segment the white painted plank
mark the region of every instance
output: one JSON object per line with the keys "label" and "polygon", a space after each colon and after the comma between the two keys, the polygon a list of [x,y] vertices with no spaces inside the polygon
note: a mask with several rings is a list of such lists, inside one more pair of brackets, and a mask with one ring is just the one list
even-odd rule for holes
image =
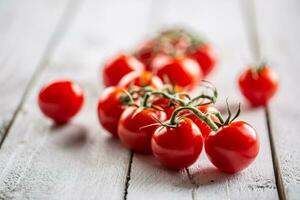
{"label": "white painted plank", "polygon": [[[64,35],[62,41],[54,51],[53,57],[49,58],[48,64],[42,73],[21,110],[4,143],[0,152],[0,198],[11,199],[123,199],[124,188],[129,158],[129,151],[121,146],[119,142],[113,139],[99,126],[96,113],[96,105],[98,97],[101,91],[99,85],[100,70],[99,65],[105,61],[108,57],[122,49],[134,44],[137,40],[145,34],[149,12],[150,1],[129,0],[125,1],[114,0],[110,1],[87,0],[82,5],[71,26]],[[81,113],[67,126],[60,128],[51,127],[51,122],[44,118],[37,107],[36,98],[38,91],[43,84],[57,78],[70,78],[76,81],[84,87],[86,95],[86,103]]]}
{"label": "white painted plank", "polygon": [[263,57],[270,61],[270,65],[279,73],[280,79],[280,87],[278,95],[270,105],[271,120],[277,153],[287,199],[300,199],[300,159],[299,144],[300,138],[299,131],[300,117],[299,119],[300,107],[298,104],[300,93],[299,85],[300,85],[299,75],[300,71],[300,59],[299,55],[300,47],[300,2],[296,0],[290,0],[286,1],[276,0],[268,1],[255,1],[258,35],[260,42],[260,50]]}
{"label": "white painted plank", "polygon": [[21,1],[23,0],[5,0],[0,2],[0,86],[0,93],[2,94],[0,100],[0,141],[8,126],[19,104],[27,86],[35,71],[38,67],[45,52],[49,47],[49,41],[53,39],[54,33],[57,29],[57,25],[61,22],[63,14],[67,7],[68,1],[64,0],[45,1],[35,0]]}
{"label": "white painted plank", "polygon": [[[189,169],[193,179],[198,188],[185,184],[187,180],[187,175],[182,173],[174,173],[160,167],[156,161],[151,157],[139,155],[135,156],[133,161],[130,185],[129,190],[129,199],[136,199],[142,195],[146,199],[175,199],[173,198],[185,199],[278,199],[274,176],[272,162],[265,117],[263,109],[248,110],[245,104],[243,113],[240,118],[250,122],[257,130],[261,139],[261,151],[255,163],[246,170],[238,174],[232,175],[227,175],[217,171],[207,159],[203,150],[198,162]],[[220,92],[219,107],[224,108],[225,97],[229,97],[231,102],[244,102],[239,94],[236,82],[236,76],[247,64],[253,61],[250,50],[247,32],[239,2],[235,0],[227,1],[221,1],[217,0],[209,1],[200,1],[196,0],[187,2],[181,1],[164,1],[163,5],[164,9],[160,8],[159,21],[155,23],[157,28],[175,25],[184,25],[192,28],[204,34],[213,44],[219,52],[220,56],[220,66],[210,78],[215,83]]]}

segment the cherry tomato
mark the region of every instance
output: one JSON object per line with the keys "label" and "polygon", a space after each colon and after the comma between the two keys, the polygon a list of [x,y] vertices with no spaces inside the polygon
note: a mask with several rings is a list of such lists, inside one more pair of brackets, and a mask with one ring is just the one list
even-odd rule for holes
{"label": "cherry tomato", "polygon": [[160,78],[164,79],[166,77],[173,83],[181,87],[184,87],[188,89],[193,89],[199,82],[202,78],[202,72],[198,64],[195,60],[185,57],[177,57],[157,56],[153,61],[153,66],[152,66],[154,70]]}
{"label": "cherry tomato", "polygon": [[239,86],[242,93],[245,97],[253,106],[257,106],[266,105],[278,90],[279,82],[277,74],[269,67],[265,66],[264,66],[257,70],[250,68],[247,69],[240,75],[239,80]]}
{"label": "cherry tomato", "polygon": [[124,76],[120,81],[118,85],[126,88],[132,84],[136,86],[143,87],[147,86],[151,86],[153,88],[158,89],[163,87],[163,83],[161,79],[157,76],[153,75],[150,71],[142,71],[144,72],[137,71],[133,71]]}
{"label": "cherry tomato", "polygon": [[71,81],[67,80],[59,80],[50,83],[44,86],[41,90],[39,94],[38,99],[39,106],[42,112],[48,117],[54,120],[58,124],[63,124],[69,121],[81,108],[84,100],[84,96],[83,91],[79,85]]}
{"label": "cherry tomato", "polygon": [[[212,130],[206,123],[201,120],[196,116],[193,114],[187,117],[190,118],[198,127],[201,132],[204,139],[209,135]],[[207,105],[201,105],[203,106],[198,106],[198,110],[199,110],[204,114],[206,114],[210,112],[217,112],[219,111],[215,108],[211,106]],[[212,115],[211,118],[211,120],[216,121],[218,121],[218,118],[214,115]]]}
{"label": "cherry tomato", "polygon": [[254,161],[257,156],[259,152],[259,139],[257,134],[253,127],[247,123],[242,121],[237,121],[222,127],[216,132],[212,132],[206,139],[205,144],[205,149],[209,159],[218,169],[224,172],[229,173],[233,173],[238,172],[244,169],[250,165]]}
{"label": "cherry tomato", "polygon": [[201,44],[196,48],[192,48],[192,50],[187,54],[189,55],[198,62],[199,65],[202,70],[203,74],[204,77],[208,75],[215,67],[217,61],[217,57],[215,52],[213,50],[210,45],[206,44]]}
{"label": "cherry tomato", "polygon": [[121,96],[125,94],[123,88],[121,87],[116,87],[112,86],[107,88],[106,88],[100,97],[98,104],[98,117],[101,125],[114,136],[118,137],[117,129],[119,120],[121,115],[125,108],[124,107],[121,101]]}
{"label": "cherry tomato", "polygon": [[151,153],[151,139],[157,127],[158,126],[154,126],[144,127],[158,122],[152,117],[155,117],[163,121],[165,120],[165,113],[151,108],[146,108],[136,114],[135,113],[138,108],[134,107],[128,107],[121,116],[118,127],[118,131],[119,137],[122,143],[129,148],[137,152],[142,153]]}
{"label": "cherry tomato", "polygon": [[196,161],[200,154],[202,150],[203,144],[203,139],[199,129],[190,119],[184,118],[179,122],[178,127],[174,128],[169,127],[157,128],[152,138],[151,145],[154,156],[156,157],[161,164],[168,168],[177,170],[185,168],[191,165]]}
{"label": "cherry tomato", "polygon": [[156,45],[156,40],[148,40],[139,47],[135,54],[136,57],[145,65],[146,69],[150,70],[151,68],[151,64],[152,60],[156,53],[154,52],[154,48]]}
{"label": "cherry tomato", "polygon": [[117,85],[121,78],[125,75],[132,71],[143,71],[144,69],[144,65],[138,60],[134,57],[130,55],[121,54],[114,58],[105,65],[103,71],[103,77],[104,85],[107,86],[113,86]]}
{"label": "cherry tomato", "polygon": [[164,98],[160,98],[158,99],[153,101],[152,104],[153,105],[159,107],[164,110],[164,111],[166,114],[166,118],[169,119],[170,119],[170,116],[171,118],[173,112],[176,108],[176,104],[172,103],[169,99]]}

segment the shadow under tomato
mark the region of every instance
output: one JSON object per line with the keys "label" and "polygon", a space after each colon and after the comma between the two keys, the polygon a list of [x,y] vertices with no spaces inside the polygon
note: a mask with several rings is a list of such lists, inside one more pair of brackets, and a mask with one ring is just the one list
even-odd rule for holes
{"label": "shadow under tomato", "polygon": [[50,129],[50,133],[54,135],[55,135],[54,141],[55,139],[56,143],[65,148],[76,148],[81,147],[87,143],[89,136],[88,131],[86,127],[80,124],[70,123],[62,125],[52,125]]}

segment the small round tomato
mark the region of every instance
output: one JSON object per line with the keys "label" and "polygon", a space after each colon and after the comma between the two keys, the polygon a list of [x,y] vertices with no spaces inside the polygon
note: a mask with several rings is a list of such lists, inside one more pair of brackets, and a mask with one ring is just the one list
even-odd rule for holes
{"label": "small round tomato", "polygon": [[202,73],[198,64],[195,60],[185,57],[174,57],[158,56],[154,59],[153,64],[153,68],[154,70],[160,78],[163,79],[167,77],[171,83],[175,83],[176,85],[190,89],[194,88],[199,82],[202,78]]}
{"label": "small round tomato", "polygon": [[239,86],[240,90],[245,97],[253,106],[257,106],[266,105],[273,96],[274,96],[278,89],[279,83],[278,77],[276,73],[269,67],[265,66],[262,66],[257,69],[249,68],[247,69],[240,75],[239,80]]}
{"label": "small round tomato", "polygon": [[125,108],[124,107],[121,101],[121,96],[125,94],[123,88],[121,87],[115,87],[111,86],[111,87],[106,88],[100,97],[98,104],[98,117],[101,125],[114,136],[118,137],[117,129],[119,120],[121,115]]}
{"label": "small round tomato", "polygon": [[203,139],[199,129],[193,122],[193,121],[187,118],[184,118],[179,122],[177,127],[173,128],[169,127],[157,128],[152,138],[151,145],[154,156],[156,157],[161,164],[168,168],[177,170],[182,169],[188,167],[194,163],[197,159],[202,151],[203,143]]}
{"label": "small round tomato", "polygon": [[150,70],[151,68],[151,63],[153,58],[156,53],[154,52],[154,48],[156,45],[156,40],[148,40],[139,47],[135,54],[136,57],[145,65],[146,69]]}
{"label": "small round tomato", "polygon": [[165,113],[151,108],[145,108],[137,113],[137,107],[128,107],[121,116],[118,127],[118,131],[119,137],[122,143],[129,148],[137,152],[142,153],[151,153],[151,139],[157,127],[158,126],[153,126],[145,127],[145,126],[158,123],[154,118],[154,117],[163,121],[165,120]]}
{"label": "small round tomato", "polygon": [[161,79],[158,76],[154,75],[149,71],[142,71],[144,72],[137,71],[133,71],[124,76],[120,81],[118,85],[126,88],[130,86],[131,84],[137,86],[141,87],[150,86],[153,88],[158,89],[163,87],[163,83]]}
{"label": "small round tomato", "polygon": [[[191,116],[186,116],[189,118],[196,124],[201,132],[204,139],[209,135],[212,130],[206,123],[201,120],[196,116],[193,114],[189,115]],[[203,106],[198,106],[198,110],[199,110],[204,114],[206,114],[212,112],[218,112],[218,110],[214,107],[207,105],[201,105]],[[218,121],[218,119],[215,115],[211,115],[211,120],[216,121]]]}
{"label": "small round tomato", "polygon": [[79,85],[71,81],[67,80],[59,80],[50,83],[43,87],[39,93],[38,100],[39,106],[42,112],[48,117],[52,119],[58,124],[63,124],[69,121],[72,117],[76,115],[81,108],[83,103],[84,99],[83,91]]}
{"label": "small round tomato", "polygon": [[203,74],[204,77],[208,75],[215,67],[217,61],[217,57],[216,54],[209,44],[201,44],[197,46],[199,47],[193,47],[192,50],[187,54],[197,61],[199,65],[202,70]]}
{"label": "small round tomato", "polygon": [[235,173],[240,171],[244,169],[250,165],[254,161],[257,156],[259,152],[259,139],[257,134],[253,127],[247,123],[242,121],[237,121],[222,127],[216,132],[211,132],[211,134],[207,136],[205,143],[205,149],[209,159],[218,169],[224,172],[229,173]]}
{"label": "small round tomato", "polygon": [[143,71],[144,69],[144,65],[138,60],[134,57],[130,55],[121,54],[111,60],[104,66],[103,73],[103,77],[104,85],[107,86],[116,86],[122,77],[130,72],[135,71]]}

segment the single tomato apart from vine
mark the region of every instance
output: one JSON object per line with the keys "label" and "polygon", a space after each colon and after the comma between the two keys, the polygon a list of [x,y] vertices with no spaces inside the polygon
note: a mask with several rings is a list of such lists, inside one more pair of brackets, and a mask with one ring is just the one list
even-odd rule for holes
{"label": "single tomato apart from vine", "polygon": [[133,56],[124,54],[121,54],[112,59],[107,63],[106,64],[103,69],[103,78],[104,84],[106,87],[111,86],[116,86],[123,76],[133,71],[143,71],[144,69],[144,65],[137,59]]}
{"label": "single tomato apart from vine", "polygon": [[246,99],[254,106],[266,106],[269,101],[276,93],[278,89],[279,85],[279,80],[277,75],[270,67],[263,65],[257,68],[253,68],[253,67],[246,69],[240,76],[238,81],[240,90]]}
{"label": "single tomato apart from vine", "polygon": [[235,173],[240,171],[246,168],[254,161],[257,156],[259,152],[260,145],[259,138],[255,130],[252,126],[245,122],[241,121],[236,121],[226,125],[222,126],[219,130],[215,132],[211,132],[207,137],[205,143],[205,150],[210,161],[221,171],[228,173]]}
{"label": "single tomato apart from vine", "polygon": [[69,80],[59,80],[50,83],[44,86],[41,90],[39,94],[38,99],[39,106],[43,114],[50,118],[54,120],[56,124],[63,124],[67,122],[74,116],[78,113],[82,106],[84,101],[84,96],[82,88],[77,84]]}
{"label": "single tomato apart from vine", "polygon": [[178,122],[178,127],[159,127],[155,132],[152,138],[151,146],[154,155],[161,164],[166,167],[170,169],[179,170],[188,167],[194,163],[197,159],[202,151],[203,143],[203,139],[199,129],[193,122],[193,121],[187,118],[185,118]]}
{"label": "single tomato apart from vine", "polygon": [[[164,121],[166,117],[165,113],[151,108],[145,108],[139,111],[137,107],[128,107],[121,116],[118,127],[118,132],[120,140],[125,146],[139,153],[151,153],[151,139],[158,125],[154,125],[153,124],[157,124],[157,122],[154,118]],[[149,125],[153,125],[153,126],[147,126]]]}

